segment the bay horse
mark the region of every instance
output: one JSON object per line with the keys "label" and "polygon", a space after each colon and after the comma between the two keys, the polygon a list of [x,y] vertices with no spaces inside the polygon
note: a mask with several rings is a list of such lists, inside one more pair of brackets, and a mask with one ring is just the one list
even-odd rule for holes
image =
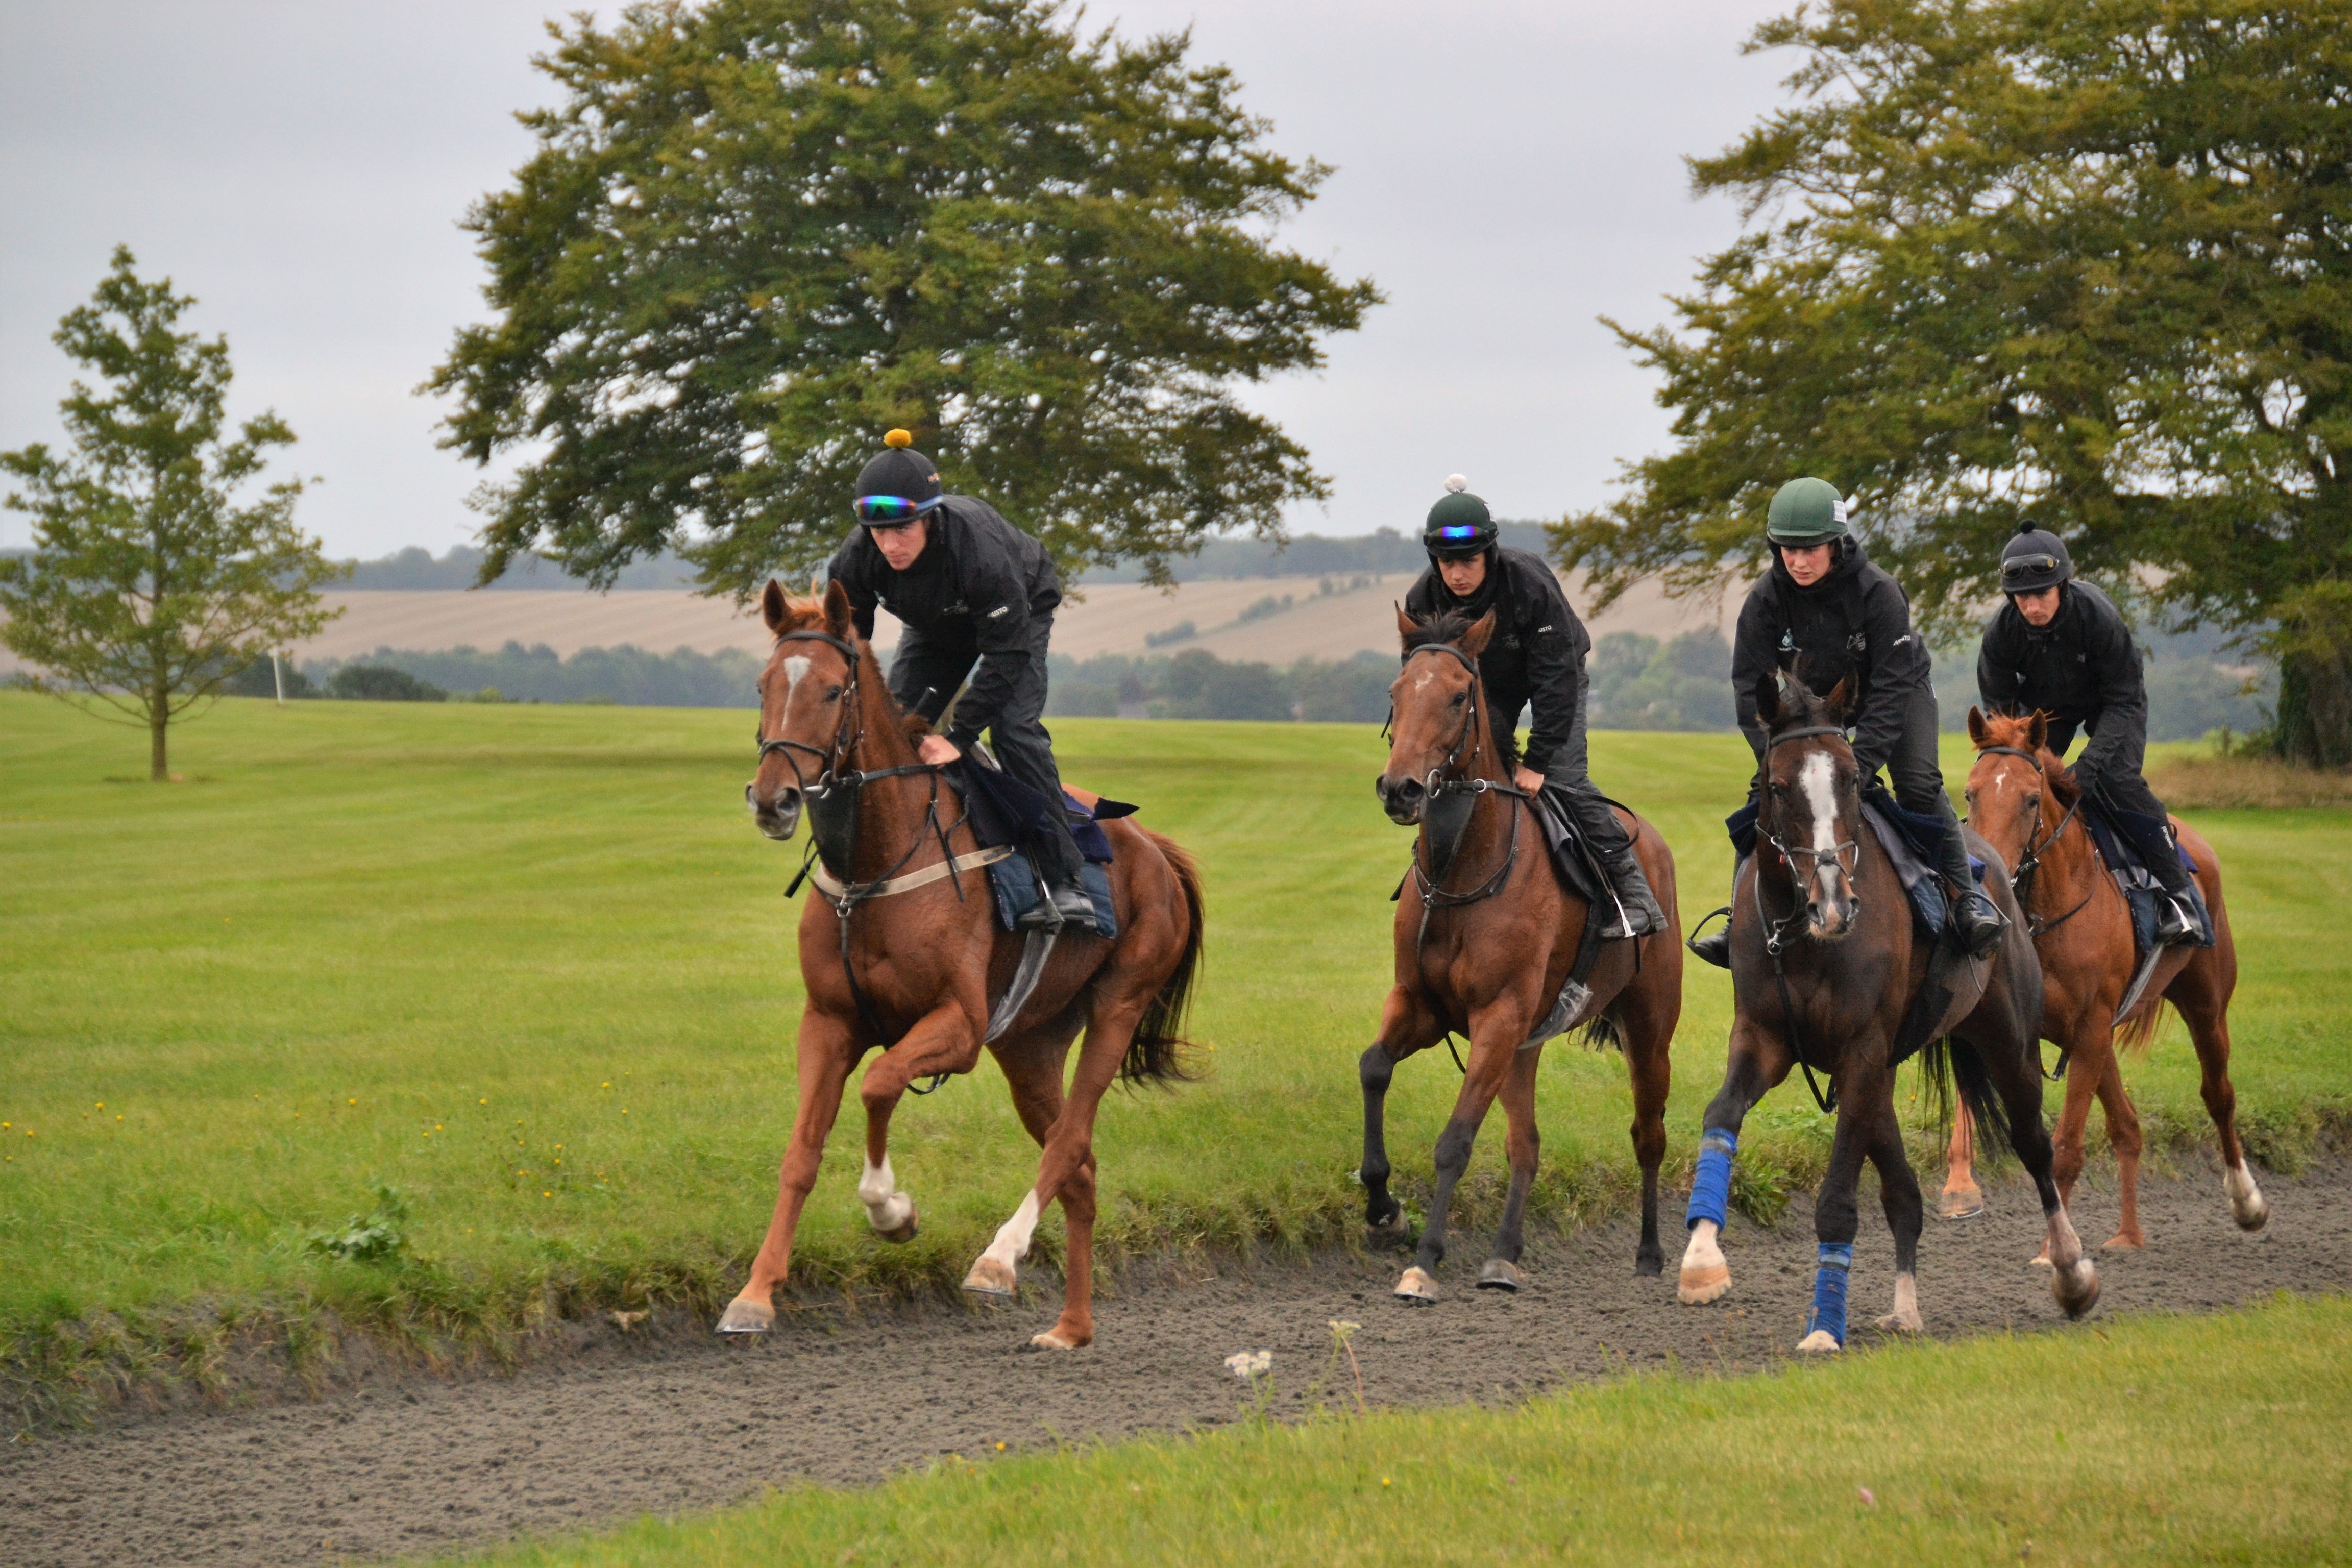
{"label": "bay horse", "polygon": [[[1461,1031],[1470,1042],[1463,1086],[1435,1148],[1435,1191],[1412,1266],[1404,1270],[1394,1294],[1409,1301],[1433,1301],[1451,1201],[1486,1111],[1499,1095],[1507,1110],[1509,1182],[1504,1215],[1478,1288],[1515,1291],[1532,1281],[1519,1268],[1524,1210],[1538,1159],[1536,1079],[1544,1040],[1578,1026],[1622,1047],[1636,1104],[1632,1136],[1643,1179],[1643,1227],[1636,1272],[1662,1272],[1656,1207],[1671,1069],[1668,1053],[1681,1007],[1681,947],[1648,937],[1586,944],[1595,913],[1559,883],[1528,795],[1514,784],[1510,739],[1493,731],[1475,662],[1494,632],[1491,613],[1472,623],[1450,614],[1420,622],[1399,610],[1403,667],[1391,689],[1393,744],[1375,788],[1393,821],[1420,827],[1410,886],[1401,892],[1394,924],[1395,983],[1386,996],[1377,1038],[1359,1061],[1365,1117],[1362,1164],[1367,1224],[1376,1235],[1400,1225],[1402,1206],[1390,1193],[1383,1104],[1397,1062]],[[1673,858],[1662,835],[1637,816],[1618,808],[1672,932],[1677,926]],[[1432,818],[1462,825],[1449,847]]]}
{"label": "bay horse", "polygon": [[[2121,1076],[2116,1050],[2146,1047],[2169,1001],[2186,1022],[2200,1065],[2202,1097],[2219,1135],[2225,1192],[2236,1223],[2249,1232],[2263,1227],[2268,1206],[2246,1164],[2235,1125],[2228,1014],[2238,966],[2217,858],[2210,842],[2176,816],[2171,826],[2197,867],[2195,876],[2210,916],[2215,943],[2210,948],[2175,946],[2161,950],[2127,1012],[2124,1005],[2137,965],[2130,910],[2080,816],[2082,790],[2063,760],[2049,749],[2046,716],[1989,716],[1971,707],[1968,730],[1978,754],[1966,784],[1970,822],[2012,872],[2045,975],[2039,1035],[2059,1046],[2066,1091],[2054,1140],[2056,1182],[2069,1199],[2084,1162],[2084,1138],[2093,1098],[2100,1100],[2119,1167],[2122,1215],[2106,1248],[2137,1248],[2146,1245],[2136,1203],[2143,1137]],[[1963,1113],[1955,1123],[1940,1212],[1957,1219],[1982,1211],[1982,1195],[1973,1175],[1972,1127]]]}
{"label": "bay horse", "polygon": [[1798,1066],[1830,1077],[1822,1109],[1836,1110],[1835,1133],[1816,1205],[1817,1270],[1813,1309],[1798,1350],[1814,1353],[1843,1350],[1861,1163],[1874,1163],[1897,1258],[1893,1305],[1881,1328],[1920,1331],[1915,1269],[1924,1207],[1894,1103],[1895,1050],[1927,1042],[1924,1061],[1940,1089],[1951,1079],[1980,1125],[2015,1147],[2042,1199],[2057,1301],[2071,1319],[2090,1310],[2100,1288],[2053,1177],[2053,1149],[2043,1124],[2035,1026],[2042,1006],[2040,966],[2000,863],[1971,835],[1969,845],[1987,861],[1983,890],[2011,920],[2000,944],[1985,960],[1960,960],[1938,974],[1924,1017],[1913,1005],[1928,977],[1932,946],[1915,940],[1912,910],[1898,871],[1862,816],[1859,771],[1844,731],[1852,702],[1848,678],[1820,699],[1795,678],[1778,672],[1759,682],[1758,710],[1766,733],[1756,848],[1735,881],[1730,931],[1736,1011],[1723,1085],[1706,1112],[1677,1295],[1685,1304],[1712,1301],[1728,1290],[1731,1274],[1719,1246],[1738,1132],[1748,1110]]}
{"label": "bay horse", "polygon": [[[799,1098],[772,1220],[745,1283],[717,1325],[722,1333],[764,1332],[774,1324],[772,1292],[787,1279],[793,1236],[852,1069],[877,1049],[859,1087],[866,1117],[865,1163],[856,1194],[882,1239],[903,1243],[917,1234],[917,1210],[891,1171],[887,1133],[899,1098],[919,1079],[972,1071],[984,1045],[1003,1068],[1018,1117],[1044,1151],[1035,1182],[963,1281],[975,1293],[1010,1297],[1042,1209],[1059,1199],[1067,1228],[1065,1305],[1054,1328],[1033,1338],[1034,1347],[1071,1350],[1091,1342],[1091,1249],[1097,1193],[1092,1132],[1099,1103],[1115,1079],[1164,1083],[1183,1078],[1179,1034],[1202,947],[1202,895],[1194,862],[1177,844],[1123,817],[1101,823],[1115,850],[1108,872],[1117,938],[1068,929],[1055,939],[1025,999],[992,1026],[992,996],[1003,997],[1022,966],[1024,937],[999,931],[982,852],[936,767],[918,761],[914,737],[923,727],[896,707],[838,583],[818,599],[793,600],[771,579],[761,600],[775,645],[760,679],[760,765],[746,795],[759,829],[772,840],[791,839],[805,805],[824,874],[800,915],[798,952],[807,997],[797,1040]],[[1085,1033],[1066,1095],[1063,1075],[1070,1046]]]}

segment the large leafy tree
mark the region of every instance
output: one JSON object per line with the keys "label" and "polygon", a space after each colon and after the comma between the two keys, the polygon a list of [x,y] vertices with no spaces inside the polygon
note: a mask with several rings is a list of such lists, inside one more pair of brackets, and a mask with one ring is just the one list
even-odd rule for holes
{"label": "large leafy tree", "polygon": [[41,670],[37,685],[149,730],[152,778],[167,779],[167,728],[261,655],[317,632],[331,616],[314,590],[342,573],[293,521],[299,479],[280,479],[242,503],[238,496],[261,478],[268,448],[293,443],[293,433],[273,414],[263,413],[229,434],[224,410],[232,373],[226,339],[205,341],[174,328],[194,300],[173,294],[170,280],[141,280],[131,251],[119,247],[91,301],[65,316],[54,341],[103,382],[97,389],[77,380],[59,409],[73,450],[60,454],[39,443],[0,455],[0,468],[24,484],[5,503],[35,520],[35,552],[0,562],[0,641]]}
{"label": "large leafy tree", "polygon": [[1186,64],[1187,38],[1086,37],[1047,0],[713,0],[631,7],[609,32],[578,22],[540,63],[563,89],[561,106],[525,117],[540,146],[510,188],[482,199],[467,220],[491,271],[492,322],[464,331],[429,386],[457,398],[446,443],[483,464],[511,447],[522,456],[512,481],[484,488],[486,580],[531,549],[600,584],[637,555],[673,546],[695,561],[711,589],[748,595],[769,572],[819,563],[846,531],[851,480],[889,426],[913,428],[952,487],[982,492],[1046,542],[1066,567],[1125,556],[1157,571],[1214,528],[1276,532],[1283,502],[1328,493],[1303,448],[1234,400],[1233,384],[1321,364],[1320,336],[1355,328],[1378,292],[1269,243],[1270,227],[1310,198],[1328,170],[1274,154],[1225,70]]}
{"label": "large leafy tree", "polygon": [[1748,232],[1705,266],[1665,328],[1618,332],[1664,379],[1661,401],[1676,411],[1671,451],[1631,466],[1618,502],[1554,529],[1563,563],[1589,567],[1610,595],[1644,574],[1696,592],[1761,565],[1763,501],[1788,477],[1816,472],[1861,500],[1860,527],[1937,633],[1959,633],[1992,595],[2000,541],[2028,514],[2057,528],[2084,569],[2172,615],[2267,637],[2283,662],[2279,739],[2290,755],[2352,762],[2352,9],[2341,0],[1841,0],[1765,25],[1749,47],[1801,50],[1792,103],[1693,170],[1696,187],[1745,202]]}

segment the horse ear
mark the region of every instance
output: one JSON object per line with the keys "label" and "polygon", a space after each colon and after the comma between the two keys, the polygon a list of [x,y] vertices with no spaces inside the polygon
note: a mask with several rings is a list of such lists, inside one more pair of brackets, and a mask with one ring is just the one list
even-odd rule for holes
{"label": "horse ear", "polygon": [[1990,743],[1984,716],[1979,707],[1972,704],[1967,716],[1967,731],[1974,747],[1979,750],[1983,750]]}
{"label": "horse ear", "polygon": [[761,601],[762,617],[772,633],[782,633],[789,619],[785,594],[779,582],[772,576],[762,592]]}
{"label": "horse ear", "polygon": [[1419,624],[1400,605],[1396,606],[1397,625],[1401,641],[1409,639],[1421,629]]}
{"label": "horse ear", "polygon": [[850,640],[853,629],[851,606],[845,586],[836,580],[827,584],[823,605],[825,626],[830,635],[844,641]]}
{"label": "horse ear", "polygon": [[1768,672],[1758,679],[1755,693],[1759,720],[1768,731],[1780,723],[1782,715],[1782,675],[1779,670]]}
{"label": "horse ear", "polygon": [[2028,721],[2025,749],[2037,753],[2046,747],[2048,734],[2047,715],[2037,709]]}
{"label": "horse ear", "polygon": [[1459,646],[1464,653],[1475,659],[1480,656],[1491,638],[1495,623],[1494,612],[1490,610],[1471,626],[1462,637]]}
{"label": "horse ear", "polygon": [[1830,715],[1834,721],[1842,722],[1850,715],[1853,700],[1854,684],[1852,671],[1842,675],[1824,700]]}

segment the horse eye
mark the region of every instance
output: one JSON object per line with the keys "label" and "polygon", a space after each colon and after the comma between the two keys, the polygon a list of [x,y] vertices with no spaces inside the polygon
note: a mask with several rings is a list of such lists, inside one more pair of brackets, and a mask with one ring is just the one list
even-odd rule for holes
{"label": "horse eye", "polygon": [[1456,707],[1462,706],[1466,699],[1466,692],[1455,692],[1450,700],[1450,706]]}
{"label": "horse eye", "polygon": [[837,701],[842,695],[845,689],[842,685],[837,684],[830,687],[827,690],[824,700],[828,703]]}

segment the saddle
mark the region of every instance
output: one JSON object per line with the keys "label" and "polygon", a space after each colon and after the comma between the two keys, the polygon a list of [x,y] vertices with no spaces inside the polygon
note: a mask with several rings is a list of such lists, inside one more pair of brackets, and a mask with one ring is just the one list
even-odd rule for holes
{"label": "saddle", "polygon": [[[1040,903],[1045,893],[1024,846],[1038,833],[1053,831],[1046,813],[1054,808],[1041,793],[971,757],[947,765],[946,772],[963,797],[971,828],[982,848],[1006,847],[1013,852],[987,866],[997,918],[1003,931],[1014,931],[1019,917]],[[1112,847],[1100,823],[1135,814],[1137,805],[1065,788],[1061,805],[1082,858],[1080,881],[1094,907],[1096,930],[1106,940],[1116,939],[1117,929],[1107,868],[1113,860]]]}
{"label": "saddle", "polygon": [[2080,813],[2101,858],[2126,900],[2130,915],[2136,957],[2143,959],[2153,951],[2160,899],[2166,896],[2143,851],[2160,842],[2190,872],[2189,899],[2200,930],[2196,947],[2212,947],[2215,936],[2210,913],[2193,878],[2199,868],[2188,852],[2171,835],[2168,826],[2144,815],[2113,808],[2093,790],[2084,790]]}

